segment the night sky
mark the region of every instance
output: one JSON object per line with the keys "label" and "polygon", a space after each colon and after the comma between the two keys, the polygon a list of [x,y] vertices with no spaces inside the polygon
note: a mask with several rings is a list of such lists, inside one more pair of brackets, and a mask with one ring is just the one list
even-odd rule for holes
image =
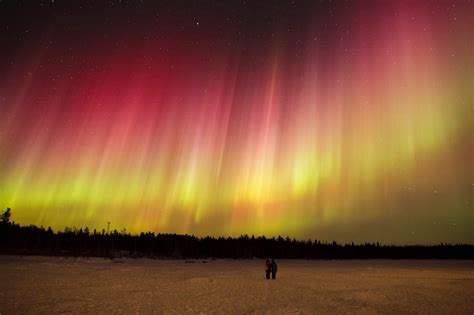
{"label": "night sky", "polygon": [[111,221],[111,229],[229,236],[248,235],[285,236],[347,242],[379,241],[386,243],[474,243],[474,214],[473,203],[474,3],[470,1],[185,1],[0,1],[0,208],[12,207],[14,222],[63,228],[75,226],[101,230]]}

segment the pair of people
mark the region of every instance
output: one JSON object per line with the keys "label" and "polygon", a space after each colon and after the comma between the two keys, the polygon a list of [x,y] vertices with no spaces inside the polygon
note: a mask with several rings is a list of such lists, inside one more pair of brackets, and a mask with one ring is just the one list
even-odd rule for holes
{"label": "pair of people", "polygon": [[270,259],[272,260],[266,259],[265,263],[265,267],[266,279],[270,279],[270,274],[271,274],[273,280],[274,278],[275,280],[278,267],[276,262],[274,259]]}

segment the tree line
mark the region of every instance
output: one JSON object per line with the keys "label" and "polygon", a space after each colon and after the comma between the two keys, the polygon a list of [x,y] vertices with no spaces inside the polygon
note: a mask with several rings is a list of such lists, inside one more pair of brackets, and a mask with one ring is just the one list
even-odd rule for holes
{"label": "tree line", "polygon": [[435,259],[474,259],[474,245],[466,244],[408,245],[389,245],[377,243],[349,244],[341,244],[334,242],[323,242],[310,239],[306,241],[280,237],[267,238],[263,235],[259,237],[244,235],[237,238],[227,237],[198,237],[191,235],[165,234],[149,232],[135,234],[114,230],[110,232],[103,230],[99,232],[95,230],[67,228],[63,231],[54,231],[50,228],[37,227],[33,225],[23,226],[10,221],[12,210],[8,208],[1,217],[0,230],[0,254],[65,256],[84,257],[101,257],[114,258],[118,257],[147,258],[264,258],[268,257],[277,258],[304,259]]}

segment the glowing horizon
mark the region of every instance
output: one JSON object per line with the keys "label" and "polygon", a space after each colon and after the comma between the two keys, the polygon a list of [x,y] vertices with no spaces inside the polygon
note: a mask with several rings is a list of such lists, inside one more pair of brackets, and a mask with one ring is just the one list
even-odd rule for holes
{"label": "glowing horizon", "polygon": [[473,96],[472,3],[402,2],[362,4],[350,3],[323,14],[315,9],[299,19],[273,23],[268,31],[255,32],[249,19],[239,34],[227,26],[228,39],[216,27],[218,18],[208,12],[185,25],[183,32],[167,14],[159,22],[125,28],[115,22],[96,33],[86,33],[83,26],[68,26],[87,38],[88,46],[66,38],[62,22],[54,22],[29,33],[3,63],[0,81],[0,208],[12,207],[14,221],[62,229],[66,226],[105,228],[110,220],[112,229],[220,235],[280,235],[343,241],[376,241],[402,243],[474,242],[472,200],[472,114]]}

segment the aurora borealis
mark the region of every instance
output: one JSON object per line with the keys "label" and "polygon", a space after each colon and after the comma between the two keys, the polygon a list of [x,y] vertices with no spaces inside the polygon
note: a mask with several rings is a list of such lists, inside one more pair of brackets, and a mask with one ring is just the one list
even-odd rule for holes
{"label": "aurora borealis", "polygon": [[473,146],[474,4],[470,1],[112,1],[97,4],[93,1],[74,2],[57,0],[44,2],[0,1],[0,208],[12,207],[14,221],[63,229],[66,225],[104,229],[110,220],[112,228],[136,232],[145,231],[221,235],[260,234],[343,241],[375,241],[401,243],[474,242],[473,190]]}

